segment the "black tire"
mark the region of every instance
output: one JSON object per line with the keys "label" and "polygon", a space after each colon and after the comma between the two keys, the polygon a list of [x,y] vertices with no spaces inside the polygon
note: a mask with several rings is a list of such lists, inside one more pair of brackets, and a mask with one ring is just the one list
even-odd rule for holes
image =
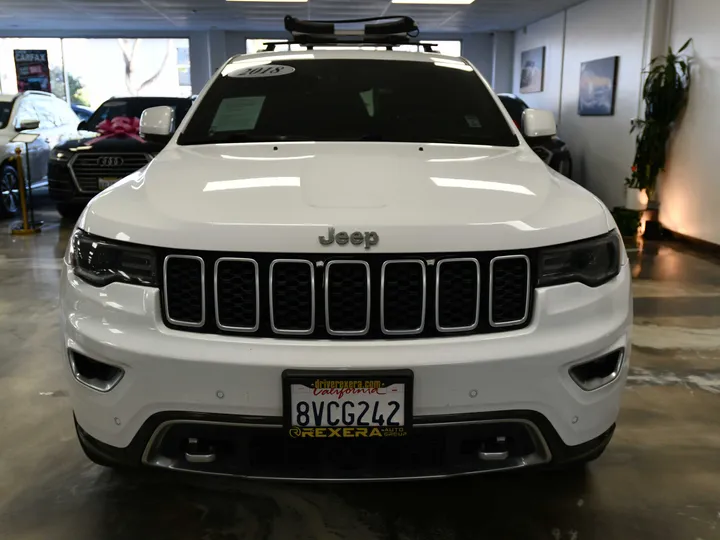
{"label": "black tire", "polygon": [[561,158],[558,163],[556,170],[561,174],[565,176],[570,179],[572,179],[572,161],[569,155],[568,155]]}
{"label": "black tire", "polygon": [[15,167],[9,164],[5,164],[0,171],[0,217],[10,217],[18,214],[20,210],[19,181],[18,175]]}
{"label": "black tire", "polygon": [[58,203],[56,206],[58,212],[64,220],[72,221],[76,221],[78,219],[84,208],[85,207],[80,205],[69,203]]}

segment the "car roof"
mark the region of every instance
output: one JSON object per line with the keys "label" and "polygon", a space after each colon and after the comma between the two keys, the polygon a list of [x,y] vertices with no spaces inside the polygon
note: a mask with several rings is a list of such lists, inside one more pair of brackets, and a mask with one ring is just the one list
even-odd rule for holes
{"label": "car roof", "polygon": [[[326,49],[320,49],[293,51],[283,51],[261,52],[252,54],[236,55],[230,58],[229,62],[250,61],[254,59],[271,60],[330,60],[334,59],[341,60],[361,59],[366,60],[400,61],[431,62],[459,63],[470,66],[468,61],[461,57],[450,56],[437,53],[414,52],[391,50],[350,49],[339,46],[333,46]],[[319,44],[314,47],[323,47]]]}
{"label": "car roof", "polygon": [[117,100],[128,101],[158,100],[179,101],[183,101],[192,99],[189,97],[181,97],[173,96],[175,97],[163,96],[116,96],[105,100],[105,102]]}

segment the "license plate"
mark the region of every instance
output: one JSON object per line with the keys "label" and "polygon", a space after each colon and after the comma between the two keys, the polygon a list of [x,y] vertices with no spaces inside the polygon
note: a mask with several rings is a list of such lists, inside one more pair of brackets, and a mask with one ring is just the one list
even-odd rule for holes
{"label": "license plate", "polygon": [[98,179],[98,186],[100,190],[103,190],[111,186],[119,180],[121,179],[117,178],[114,178],[102,177]]}
{"label": "license plate", "polygon": [[286,371],[283,376],[284,421],[289,435],[294,438],[320,439],[327,438],[364,439],[407,436],[412,423],[412,371],[399,371],[370,373],[362,372],[321,373],[294,371]]}

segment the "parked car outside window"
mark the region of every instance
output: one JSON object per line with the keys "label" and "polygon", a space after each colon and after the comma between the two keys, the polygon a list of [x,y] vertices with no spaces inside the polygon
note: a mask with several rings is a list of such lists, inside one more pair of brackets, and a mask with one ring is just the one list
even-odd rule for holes
{"label": "parked car outside window", "polygon": [[80,105],[74,104],[70,106],[80,121],[87,121],[92,115],[94,111],[87,107]]}

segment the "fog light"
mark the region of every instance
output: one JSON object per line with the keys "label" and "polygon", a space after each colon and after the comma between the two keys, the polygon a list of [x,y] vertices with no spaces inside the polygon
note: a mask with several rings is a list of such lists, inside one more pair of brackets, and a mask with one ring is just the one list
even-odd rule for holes
{"label": "fog light", "polygon": [[75,351],[68,350],[68,355],[73,375],[78,382],[94,390],[101,392],[109,392],[119,383],[125,373],[121,368],[97,361]]}
{"label": "fog light", "polygon": [[589,391],[596,390],[608,384],[617,379],[620,374],[624,358],[624,348],[613,352],[606,355],[574,366],[570,368],[569,373],[574,382],[584,390]]}

